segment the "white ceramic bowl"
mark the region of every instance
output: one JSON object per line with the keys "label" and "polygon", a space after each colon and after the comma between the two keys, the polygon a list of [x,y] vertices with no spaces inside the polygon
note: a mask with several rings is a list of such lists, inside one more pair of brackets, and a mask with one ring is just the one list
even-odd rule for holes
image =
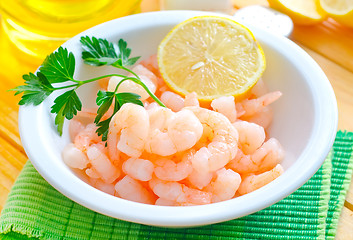
{"label": "white ceramic bowl", "polygon": [[[230,200],[218,203],[200,206],[182,207],[171,207],[147,205],[129,201],[112,196],[98,190],[85,183],[68,167],[63,162],[61,156],[62,149],[69,141],[66,123],[63,136],[59,137],[53,124],[53,117],[50,112],[53,96],[37,107],[30,106],[20,107],[19,124],[21,137],[23,145],[31,161],[40,174],[54,187],[69,198],[80,204],[100,213],[123,220],[150,225],[178,227],[197,226],[229,220],[253,213],[274,204],[294,191],[306,182],[320,167],[332,146],[336,132],[337,124],[337,109],[336,100],[331,85],[323,72],[313,59],[299,47],[288,39],[251,27],[255,36],[259,41],[265,53],[267,61],[267,68],[263,77],[270,90],[281,90],[283,94],[279,101],[273,104],[274,112],[274,119],[269,131],[270,136],[275,137],[281,142],[286,152],[286,156],[283,162],[285,170],[284,174],[274,181],[260,189],[246,195]],[[94,27],[71,39],[63,45],[75,54],[76,60],[75,78],[85,79],[115,70],[110,67],[93,67],[82,64],[79,37],[87,35],[105,38],[111,41],[116,41],[121,38],[125,39],[132,50],[132,56],[142,56],[142,59],[156,53],[157,47],[162,39],[175,25],[188,18],[198,15],[211,15],[204,12],[186,11],[167,11],[133,15],[104,23]],[[80,94],[86,104],[93,104],[95,97],[94,84],[82,90]]]}

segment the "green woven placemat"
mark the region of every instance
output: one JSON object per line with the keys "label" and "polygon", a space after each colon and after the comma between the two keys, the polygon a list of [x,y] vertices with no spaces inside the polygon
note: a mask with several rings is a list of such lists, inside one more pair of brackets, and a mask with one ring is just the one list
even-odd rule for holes
{"label": "green woven placemat", "polygon": [[38,173],[28,161],[11,191],[0,217],[0,239],[27,239],[31,238],[48,239],[212,239],[326,239],[334,238],[339,217],[350,181],[352,170],[353,133],[339,131],[332,150],[322,166],[314,176],[304,185],[291,195],[277,203],[261,211],[239,219],[217,224],[196,228],[173,229],[153,227],[131,223],[107,217],[87,209],[63,196],[48,184]]}
{"label": "green woven placemat", "polygon": [[333,149],[334,159],[339,159],[339,161],[332,161],[333,169],[336,169],[332,173],[331,180],[330,193],[329,208],[326,221],[326,239],[334,239],[336,232],[337,226],[339,219],[341,210],[345,199],[346,193],[350,185],[352,175],[353,149],[352,145],[353,137],[353,133],[351,132],[344,133],[338,132]]}

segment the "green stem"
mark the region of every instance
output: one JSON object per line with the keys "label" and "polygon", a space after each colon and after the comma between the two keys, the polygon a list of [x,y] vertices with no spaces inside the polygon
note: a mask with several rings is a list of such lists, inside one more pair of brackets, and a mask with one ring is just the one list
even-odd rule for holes
{"label": "green stem", "polygon": [[117,67],[122,69],[132,74],[138,79],[140,80],[139,76],[134,72],[131,70],[123,66],[117,66]]}
{"label": "green stem", "polygon": [[115,76],[121,77],[123,78],[117,85],[115,91],[116,92],[118,88],[122,83],[123,82],[127,80],[131,80],[136,83],[143,87],[144,89],[160,106],[165,107],[166,107],[149,89],[134,72],[127,68],[123,67],[120,67],[123,69],[131,73],[137,77],[129,77],[119,74],[110,74],[94,78],[86,80],[80,81],[75,80],[76,84],[69,85],[56,88],[53,89],[57,90],[66,89],[66,88],[75,87],[77,88],[87,83],[93,82],[103,78]]}
{"label": "green stem", "polygon": [[65,88],[75,87],[77,88],[87,83],[93,82],[103,78],[109,77],[116,76],[124,78],[126,77],[125,75],[117,74],[110,74],[106,75],[90,79],[81,81],[77,80],[70,80],[77,83],[76,84],[68,85],[60,87],[54,88],[52,89],[56,90],[67,89]]}
{"label": "green stem", "polygon": [[152,98],[153,99],[161,106],[163,107],[167,107],[149,90],[149,88],[138,78],[130,78],[130,80],[131,80],[138,84],[142,86],[145,90]]}
{"label": "green stem", "polygon": [[109,74],[107,75],[106,75],[90,79],[81,81],[77,81],[77,82],[79,85],[80,86],[84,84],[96,81],[103,78],[109,77],[116,76],[124,78],[126,77],[125,75],[117,74]]}
{"label": "green stem", "polygon": [[60,87],[54,88],[52,89],[55,90],[59,90],[68,88],[72,87],[76,87],[76,88],[80,86],[79,84],[71,84],[73,85],[68,85]]}
{"label": "green stem", "polygon": [[132,77],[126,77],[122,79],[117,85],[115,89],[114,93],[116,93],[119,87],[123,82],[127,80],[131,80]]}
{"label": "green stem", "polygon": [[[149,89],[142,81],[136,73],[135,73],[131,70],[123,66],[117,65],[111,65],[113,66],[124,70],[134,75],[136,77],[127,77],[126,80],[131,80],[143,87],[146,91],[160,106],[165,107],[166,107]],[[120,84],[122,82],[121,80]]]}

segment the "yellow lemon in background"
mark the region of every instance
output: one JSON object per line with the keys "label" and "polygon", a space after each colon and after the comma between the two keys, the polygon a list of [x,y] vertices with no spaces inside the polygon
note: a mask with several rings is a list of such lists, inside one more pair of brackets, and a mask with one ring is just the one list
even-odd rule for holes
{"label": "yellow lemon in background", "polygon": [[158,50],[158,62],[161,73],[168,86],[177,92],[183,95],[193,92],[197,93],[199,100],[204,101],[210,101],[221,96],[231,96],[239,97],[243,95],[254,86],[262,74],[265,68],[265,59],[263,51],[251,32],[247,28],[236,22],[227,18],[211,16],[201,16],[189,19],[181,23],[172,29],[170,33],[166,36],[160,44]]}
{"label": "yellow lemon in background", "polygon": [[326,19],[327,13],[320,7],[319,0],[268,0],[270,7],[286,14],[292,19],[294,23],[298,24],[307,25],[315,24],[321,22]]}
{"label": "yellow lemon in background", "polygon": [[337,21],[347,26],[352,27],[353,27],[353,0],[320,0],[320,4],[323,10],[328,13],[330,17],[334,18]]}

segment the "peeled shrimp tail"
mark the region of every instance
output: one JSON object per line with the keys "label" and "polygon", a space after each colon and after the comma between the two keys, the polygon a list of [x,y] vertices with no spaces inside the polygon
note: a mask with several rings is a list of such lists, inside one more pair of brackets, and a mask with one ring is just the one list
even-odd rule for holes
{"label": "peeled shrimp tail", "polygon": [[284,172],[283,167],[279,164],[278,164],[271,170],[258,175],[251,175],[247,177],[244,178],[240,185],[238,190],[239,194],[243,195],[249,193],[258,189],[266,185],[271,182],[277,178]]}
{"label": "peeled shrimp tail", "polygon": [[179,95],[173,92],[169,91],[166,91],[162,93],[160,97],[161,101],[165,104],[165,106],[176,112],[180,111],[184,106],[184,99]]}
{"label": "peeled shrimp tail", "polygon": [[221,97],[212,101],[211,103],[211,107],[216,111],[222,114],[228,118],[232,123],[236,121],[237,117],[237,113],[233,95],[226,97]]}
{"label": "peeled shrimp tail", "polygon": [[282,94],[280,91],[274,91],[276,92],[271,92],[264,95],[258,98],[254,99],[246,99],[236,104],[241,106],[237,106],[237,109],[243,109],[244,111],[242,116],[240,117],[247,117],[252,115],[261,110],[265,107],[277,100]]}
{"label": "peeled shrimp tail", "polygon": [[246,117],[242,117],[242,120],[250,122],[257,124],[261,126],[265,129],[269,127],[273,119],[273,111],[271,107],[272,106],[267,106],[265,107],[254,114],[250,116]]}
{"label": "peeled shrimp tail", "polygon": [[145,145],[148,136],[149,124],[149,117],[146,110],[141,106],[131,103],[127,103],[122,106],[120,110],[115,114],[110,123],[108,136],[108,140],[109,148],[116,148],[120,151],[131,157],[137,158],[141,155]]}
{"label": "peeled shrimp tail", "polygon": [[190,93],[185,96],[184,102],[184,106],[186,107],[191,106],[198,106],[196,107],[200,106],[197,96],[198,95],[194,92]]}

